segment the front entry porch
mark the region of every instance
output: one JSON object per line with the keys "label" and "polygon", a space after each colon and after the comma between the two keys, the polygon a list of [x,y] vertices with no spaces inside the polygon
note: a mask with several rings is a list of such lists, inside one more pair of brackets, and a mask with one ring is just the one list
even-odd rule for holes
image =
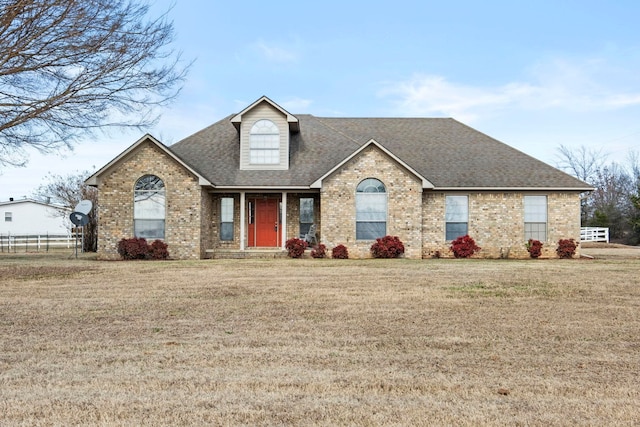
{"label": "front entry porch", "polygon": [[210,192],[211,225],[208,234],[204,239],[206,245],[202,254],[204,258],[267,258],[286,256],[285,245],[288,239],[295,237],[299,238],[308,233],[312,224],[316,224],[316,245],[320,238],[320,226],[319,222],[320,199],[318,192],[310,191],[285,192],[279,191],[250,191],[224,192]]}

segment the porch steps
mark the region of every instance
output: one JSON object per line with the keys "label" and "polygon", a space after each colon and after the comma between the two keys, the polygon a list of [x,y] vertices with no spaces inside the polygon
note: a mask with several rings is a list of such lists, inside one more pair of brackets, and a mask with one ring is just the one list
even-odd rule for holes
{"label": "porch steps", "polygon": [[230,250],[216,249],[206,251],[209,258],[214,259],[258,259],[281,258],[287,258],[287,251],[280,249],[251,249],[242,251],[238,250]]}

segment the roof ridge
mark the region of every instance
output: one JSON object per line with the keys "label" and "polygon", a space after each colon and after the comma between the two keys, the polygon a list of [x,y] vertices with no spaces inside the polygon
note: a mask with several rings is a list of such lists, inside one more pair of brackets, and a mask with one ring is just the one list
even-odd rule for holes
{"label": "roof ridge", "polygon": [[320,118],[313,115],[308,115],[324,126],[339,134],[352,141],[359,147],[363,144],[359,142],[354,138],[348,135],[342,131],[326,123]]}
{"label": "roof ridge", "polygon": [[330,120],[334,119],[339,120],[452,120],[457,121],[452,117],[418,117],[414,116],[406,117],[376,116],[363,116],[359,117],[347,116],[317,116],[310,114],[298,114],[295,116],[309,116],[313,117],[317,119],[325,119]]}

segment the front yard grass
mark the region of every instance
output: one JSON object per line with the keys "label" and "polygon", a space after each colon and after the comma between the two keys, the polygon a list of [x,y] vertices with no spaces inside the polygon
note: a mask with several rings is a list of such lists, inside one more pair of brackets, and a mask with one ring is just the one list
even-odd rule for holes
{"label": "front yard grass", "polygon": [[637,260],[322,260],[306,259],[140,262],[103,262],[59,256],[0,256],[0,425],[619,425],[636,425],[640,420],[637,409],[640,402],[640,282]]}

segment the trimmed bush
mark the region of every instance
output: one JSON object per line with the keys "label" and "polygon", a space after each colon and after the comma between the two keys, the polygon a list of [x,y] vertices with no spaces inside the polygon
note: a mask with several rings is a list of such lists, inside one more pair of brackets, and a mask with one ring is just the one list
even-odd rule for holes
{"label": "trimmed bush", "polygon": [[543,243],[538,240],[533,239],[529,239],[527,243],[525,245],[529,253],[531,258],[537,258],[541,255]]}
{"label": "trimmed bush", "polygon": [[371,246],[370,251],[374,258],[396,258],[403,254],[405,250],[404,245],[397,236],[390,236],[388,235],[381,238],[376,239],[376,242]]}
{"label": "trimmed bush", "polygon": [[451,244],[450,249],[453,253],[455,258],[469,258],[482,248],[477,246],[473,238],[468,235],[457,237]]}
{"label": "trimmed bush", "polygon": [[349,258],[348,253],[348,249],[344,245],[340,244],[339,245],[333,248],[332,251],[332,258],[337,259],[347,259]]}
{"label": "trimmed bush", "polygon": [[577,245],[574,239],[573,238],[569,239],[561,239],[558,241],[558,245],[556,249],[556,252],[559,258],[568,259],[572,258],[576,251]]}
{"label": "trimmed bush", "polygon": [[149,248],[146,239],[142,238],[131,238],[127,239],[123,238],[118,242],[117,249],[118,254],[125,260],[146,259]]}
{"label": "trimmed bush", "polygon": [[155,240],[149,245],[148,258],[155,260],[165,260],[169,257],[168,246],[167,244],[160,240]]}
{"label": "trimmed bush", "polygon": [[117,249],[119,255],[125,260],[146,260],[150,259],[157,260],[164,260],[169,257],[168,246],[167,244],[160,240],[156,240],[149,244],[147,242],[145,238],[133,238],[127,239],[123,238],[118,242]]}
{"label": "trimmed bush", "polygon": [[287,240],[285,244],[285,248],[286,248],[288,252],[288,256],[292,258],[299,258],[303,256],[304,252],[307,247],[307,242],[301,239],[297,238],[292,238]]}
{"label": "trimmed bush", "polygon": [[310,254],[312,258],[325,258],[326,256],[326,246],[323,244],[319,244],[312,249]]}

